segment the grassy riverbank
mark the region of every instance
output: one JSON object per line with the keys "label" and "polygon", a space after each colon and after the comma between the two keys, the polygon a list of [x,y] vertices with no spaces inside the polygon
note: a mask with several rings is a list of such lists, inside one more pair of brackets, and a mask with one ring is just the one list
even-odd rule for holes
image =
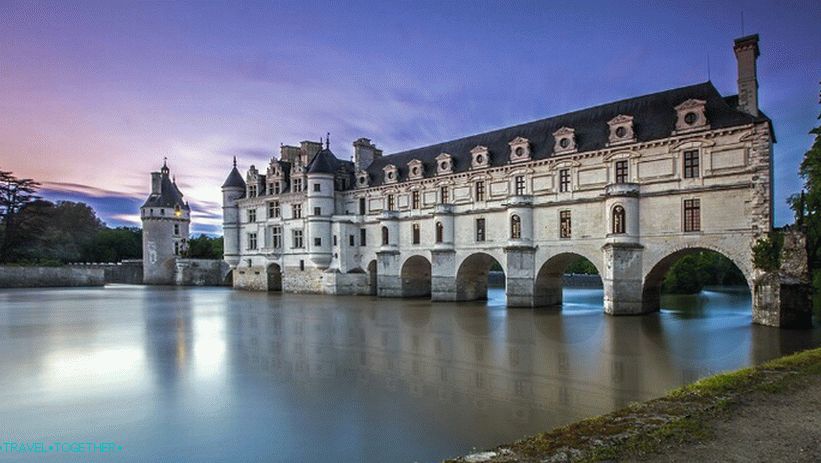
{"label": "grassy riverbank", "polygon": [[[733,417],[743,405],[754,410],[757,403],[773,398],[786,398],[789,402],[791,393],[811,386],[816,389],[821,385],[821,347],[770,361],[759,366],[713,376],[673,391],[664,397],[647,402],[634,404],[624,409],[529,437],[511,444],[449,461],[458,462],[535,462],[550,461],[561,462],[650,459],[655,455],[683,449],[715,438],[718,424]],[[813,416],[819,413],[808,403],[806,407],[797,407]],[[751,423],[760,428],[760,422]]]}

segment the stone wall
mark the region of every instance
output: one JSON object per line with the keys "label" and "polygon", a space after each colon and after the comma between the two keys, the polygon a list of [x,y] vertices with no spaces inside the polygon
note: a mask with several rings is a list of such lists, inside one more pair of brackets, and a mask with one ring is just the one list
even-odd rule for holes
{"label": "stone wall", "polygon": [[103,286],[105,282],[105,271],[101,268],[86,268],[74,266],[50,267],[6,266],[0,266],[0,288],[51,287]]}
{"label": "stone wall", "polygon": [[118,263],[79,263],[71,264],[71,267],[93,269],[102,269],[104,272],[105,283],[139,284],[143,284],[143,263],[141,259],[133,259],[129,260],[124,260]]}
{"label": "stone wall", "polygon": [[240,267],[233,270],[233,287],[236,289],[243,289],[253,291],[268,291],[268,284],[267,273],[265,267]]}
{"label": "stone wall", "polygon": [[176,263],[175,280],[177,286],[227,286],[226,277],[230,269],[225,261],[213,259],[189,259],[177,258]]}

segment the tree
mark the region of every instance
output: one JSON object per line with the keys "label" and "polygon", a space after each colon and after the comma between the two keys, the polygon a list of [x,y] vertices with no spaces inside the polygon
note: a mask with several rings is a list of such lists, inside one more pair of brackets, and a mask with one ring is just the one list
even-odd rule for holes
{"label": "tree", "polygon": [[82,260],[89,262],[119,262],[125,259],[137,259],[142,257],[142,230],[137,227],[120,227],[116,228],[105,228],[96,233],[94,237],[87,245],[84,250]]}
{"label": "tree", "polygon": [[[821,293],[821,125],[809,131],[815,136],[812,146],[805,154],[799,169],[799,174],[804,181],[804,191],[800,194],[792,195],[788,201],[795,214],[796,224],[805,232],[807,239],[807,248],[809,265],[814,277],[816,291]],[[821,115],[817,118],[821,121]]]}
{"label": "tree", "polygon": [[191,258],[214,259],[223,259],[223,237],[213,238],[203,234],[200,235],[189,239],[188,244],[188,248],[186,256]]}
{"label": "tree", "polygon": [[20,228],[23,246],[14,253],[14,259],[30,262],[72,262],[88,260],[83,256],[88,246],[105,227],[104,223],[96,216],[96,212],[85,203],[62,201],[55,203],[38,199],[30,204],[19,213],[24,223]]}
{"label": "tree", "polygon": [[0,263],[7,263],[18,251],[24,236],[21,232],[21,227],[26,226],[25,219],[21,218],[22,211],[39,197],[35,194],[40,184],[32,179],[24,178],[18,178],[9,171],[0,170],[0,240]]}

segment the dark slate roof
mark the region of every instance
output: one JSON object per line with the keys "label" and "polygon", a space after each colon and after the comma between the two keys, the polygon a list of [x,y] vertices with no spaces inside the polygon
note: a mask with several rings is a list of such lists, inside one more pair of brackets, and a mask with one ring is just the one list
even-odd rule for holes
{"label": "dark slate roof", "polygon": [[316,153],[313,158],[306,167],[306,173],[313,173],[336,174],[341,170],[353,172],[353,163],[350,161],[344,161],[339,159],[327,148],[325,148]]}
{"label": "dark slate roof", "polygon": [[177,186],[170,178],[166,170],[161,174],[160,193],[158,194],[151,193],[142,207],[164,207],[173,208],[178,206],[182,209],[188,210],[190,208],[183,199],[183,195],[180,191]]}
{"label": "dark slate roof", "polygon": [[237,168],[235,164],[222,186],[222,188],[233,187],[239,187],[244,189],[247,186]]}
{"label": "dark slate roof", "polygon": [[486,146],[490,150],[491,166],[500,166],[508,163],[510,151],[508,143],[518,136],[526,138],[531,142],[531,159],[536,160],[552,157],[555,140],[552,134],[560,128],[565,127],[574,128],[578,152],[590,151],[605,148],[609,137],[609,127],[607,122],[620,114],[632,116],[637,141],[642,142],[669,137],[675,129],[676,113],[674,107],[689,99],[706,100],[706,114],[712,129],[746,124],[755,121],[770,121],[764,114],[757,118],[737,109],[737,98],[723,98],[710,81],[700,84],[678,88],[606,104],[565,114],[398,153],[378,158],[367,168],[371,186],[383,184],[384,175],[383,168],[391,163],[398,168],[400,180],[406,180],[408,172],[407,162],[417,158],[424,163],[426,178],[435,175],[436,167],[435,157],[444,152],[452,155],[454,172],[463,172],[469,170],[471,159],[470,150],[478,145]]}

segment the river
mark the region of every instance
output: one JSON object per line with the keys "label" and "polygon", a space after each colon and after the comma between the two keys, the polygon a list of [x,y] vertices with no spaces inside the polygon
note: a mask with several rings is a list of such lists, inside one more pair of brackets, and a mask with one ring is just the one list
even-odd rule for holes
{"label": "river", "polygon": [[[101,289],[0,290],[0,431],[5,442],[72,442],[114,442],[116,455],[49,451],[48,461],[134,461],[431,462],[481,449],[657,396],[711,373],[747,366],[821,343],[821,330],[789,331],[752,325],[749,292],[736,288],[712,288],[694,296],[663,297],[661,313],[631,317],[610,317],[602,313],[602,289],[565,289],[563,310],[505,309],[503,290],[492,289],[488,303],[433,303],[429,301],[241,292],[223,288],[169,288],[112,285]],[[5,452],[0,461],[39,461],[44,456]]]}

